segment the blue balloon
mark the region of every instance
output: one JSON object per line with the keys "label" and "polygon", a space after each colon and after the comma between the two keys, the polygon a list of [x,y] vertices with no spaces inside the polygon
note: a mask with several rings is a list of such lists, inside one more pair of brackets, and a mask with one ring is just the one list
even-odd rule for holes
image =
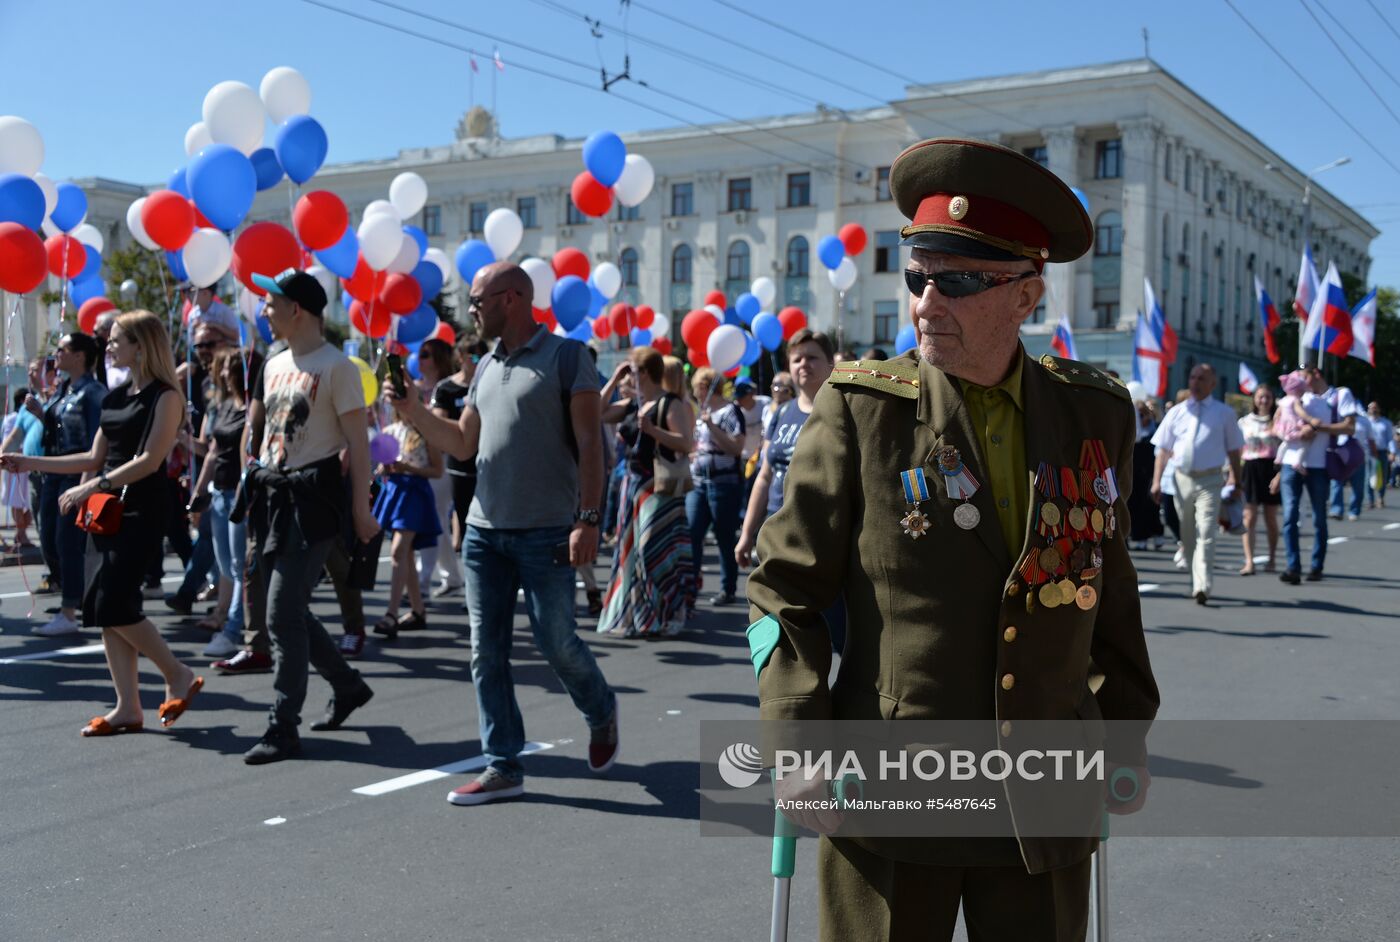
{"label": "blue balloon", "polygon": [[740,359],[740,364],[744,366],[748,366],[757,362],[762,353],[762,349],[756,338],[751,335],[745,335],[746,348]]}
{"label": "blue balloon", "polygon": [[196,206],[218,230],[230,232],[242,222],[251,207],[257,191],[257,174],[251,161],[238,149],[226,144],[216,143],[203,148],[191,161],[187,171],[187,181]]}
{"label": "blue balloon", "polygon": [[170,272],[177,281],[188,281],[189,277],[184,265],[183,259],[180,252],[165,251],[165,255]]}
{"label": "blue balloon", "polygon": [[726,308],[724,314],[723,323],[726,324],[741,327],[746,326],[740,318],[735,308],[731,306]]}
{"label": "blue balloon", "polygon": [[398,323],[396,338],[400,343],[408,344],[420,342],[428,337],[436,330],[438,322],[437,314],[432,307],[426,304],[422,304],[410,314],[401,318]]}
{"label": "blue balloon", "polygon": [[0,174],[0,222],[16,222],[32,230],[39,230],[44,219],[46,206],[44,194],[39,185],[31,178],[18,173]]}
{"label": "blue balloon", "polygon": [[783,327],[776,315],[770,312],[762,312],[753,319],[751,326],[754,337],[763,349],[770,352],[776,350],[781,344],[783,340]]}
{"label": "blue balloon", "polygon": [[421,260],[429,248],[429,243],[427,235],[421,228],[411,225],[404,225],[402,228],[403,232],[411,237],[418,246],[419,254],[419,259]]}
{"label": "blue balloon", "polygon": [[583,162],[585,167],[598,182],[607,187],[613,186],[620,177],[623,171],[627,154],[625,145],[617,134],[609,131],[599,131],[589,136],[583,146]]}
{"label": "blue balloon", "polygon": [[173,172],[168,181],[167,188],[177,193],[186,198],[190,198],[190,193],[187,181],[187,167],[182,165]]}
{"label": "blue balloon", "polygon": [[84,244],[85,258],[84,266],[80,273],[74,280],[86,280],[92,278],[99,278],[102,264],[101,256],[97,249],[90,245]]}
{"label": "blue balloon", "polygon": [[751,293],[745,292],[736,299],[735,310],[739,317],[746,325],[751,323],[754,317],[761,312],[762,305],[758,298]]}
{"label": "blue balloon", "polygon": [[839,267],[846,254],[844,245],[836,235],[829,235],[822,238],[818,245],[818,255],[821,262],[827,269],[834,270]]}
{"label": "blue balloon", "polygon": [[571,332],[585,319],[590,306],[592,295],[589,284],[575,275],[568,275],[557,280],[551,295],[551,306],[556,319],[566,331]]}
{"label": "blue balloon", "polygon": [[415,380],[420,380],[422,376],[420,364],[420,355],[418,351],[414,351],[410,353],[405,362],[405,367],[409,376]]}
{"label": "blue balloon", "polygon": [[585,319],[578,324],[573,330],[568,331],[567,336],[569,338],[586,344],[594,336],[591,323]]}
{"label": "blue balloon", "polygon": [[273,343],[273,335],[270,322],[264,311],[260,309],[255,319],[255,324],[259,334],[264,343],[269,344]]}
{"label": "blue balloon", "polygon": [[591,275],[588,281],[590,292],[590,304],[586,315],[590,320],[599,316],[608,305],[608,300],[597,288],[594,284]]}
{"label": "blue balloon", "polygon": [[432,261],[424,260],[419,263],[412,272],[412,276],[418,283],[421,289],[422,301],[430,301],[440,293],[443,283],[443,276],[440,268]]}
{"label": "blue balloon", "polygon": [[411,354],[417,353],[421,348],[425,340],[419,340],[410,342],[398,341],[406,350]]}
{"label": "blue balloon", "polygon": [[902,354],[915,348],[918,342],[916,330],[912,324],[905,324],[897,333],[895,340],[895,347],[897,355]]}
{"label": "blue balloon", "polygon": [[88,207],[87,197],[80,188],[69,181],[57,184],[57,202],[50,216],[52,223],[63,232],[68,232],[80,224],[86,215]]}
{"label": "blue balloon", "polygon": [[284,175],[283,170],[273,149],[268,146],[255,150],[249,157],[256,174],[256,189],[260,192],[271,188],[281,181]]}
{"label": "blue balloon", "polygon": [[277,132],[274,147],[277,158],[287,176],[299,185],[311,179],[324,163],[328,152],[328,137],[319,122],[307,115],[303,114],[291,117],[281,125]]}
{"label": "blue balloon", "polygon": [[357,265],[359,250],[358,238],[354,226],[347,226],[345,233],[335,245],[314,253],[315,257],[330,271],[342,278],[348,279],[353,277]]}
{"label": "blue balloon", "polygon": [[630,341],[632,347],[650,346],[654,339],[651,330],[642,328],[635,328],[631,330]]}
{"label": "blue balloon", "polygon": [[240,318],[238,322],[239,344],[240,348],[246,348],[249,344],[250,338],[248,326],[247,322]]}
{"label": "blue balloon", "polygon": [[483,267],[496,261],[494,253],[488,244],[478,239],[468,239],[459,246],[455,258],[456,266],[466,285],[470,286],[477,271]]}
{"label": "blue balloon", "polygon": [[69,292],[74,304],[80,306],[90,299],[105,296],[106,288],[104,281],[99,277],[87,278],[89,279],[76,280],[69,283]]}

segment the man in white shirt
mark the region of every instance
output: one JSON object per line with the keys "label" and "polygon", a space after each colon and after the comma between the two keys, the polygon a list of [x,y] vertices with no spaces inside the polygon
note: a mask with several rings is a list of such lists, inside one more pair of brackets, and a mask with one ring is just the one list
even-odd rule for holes
{"label": "man in white shirt", "polygon": [[763,444],[762,433],[766,424],[763,420],[767,407],[772,401],[770,397],[756,395],[756,387],[747,380],[739,380],[734,384],[733,402],[744,416],[745,426],[750,432],[746,435],[742,455],[744,482],[742,507],[747,507],[750,492],[757,474],[757,462],[755,458]]}
{"label": "man in white shirt", "polygon": [[1378,402],[1373,401],[1368,404],[1367,414],[1371,425],[1371,446],[1368,450],[1368,461],[1369,467],[1367,480],[1368,500],[1371,509],[1385,506],[1384,499],[1390,472],[1389,456],[1393,441],[1394,427],[1390,420],[1383,415]]}
{"label": "man in white shirt", "polygon": [[[1313,428],[1319,432],[1334,436],[1338,445],[1342,445],[1355,435],[1365,451],[1370,438],[1370,428],[1363,409],[1349,388],[1331,386],[1317,367],[1310,367],[1308,370],[1311,394],[1325,399],[1332,412],[1332,419],[1326,422],[1312,421]],[[1353,521],[1360,518],[1368,462],[1363,460],[1347,481],[1332,481],[1330,485],[1330,508],[1332,519],[1342,520],[1344,508],[1344,486],[1351,485],[1353,492],[1348,518]]]}
{"label": "man in white shirt", "polygon": [[[1215,543],[1222,487],[1234,488],[1241,479],[1241,455],[1244,441],[1233,409],[1211,397],[1218,379],[1212,366],[1203,362],[1192,369],[1188,381],[1190,397],[1169,412],[1151,440],[1157,451],[1151,490],[1154,500],[1161,501],[1163,475],[1169,462],[1174,460],[1175,503],[1179,518],[1184,556],[1191,564],[1193,596],[1198,604],[1205,605],[1212,587]],[[1228,475],[1221,470],[1229,463]]]}

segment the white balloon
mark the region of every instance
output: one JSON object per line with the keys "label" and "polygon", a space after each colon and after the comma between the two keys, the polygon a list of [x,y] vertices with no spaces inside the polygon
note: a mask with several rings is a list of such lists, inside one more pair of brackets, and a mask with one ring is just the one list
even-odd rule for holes
{"label": "white balloon", "polygon": [[645,157],[637,154],[627,154],[625,161],[623,172],[614,185],[614,195],[623,206],[632,207],[641,203],[649,194],[653,188],[655,177],[654,170]]}
{"label": "white balloon", "polygon": [[523,223],[515,211],[504,207],[490,211],[485,220],[483,226],[484,241],[489,245],[498,260],[508,259],[518,247],[523,237]]}
{"label": "white balloon", "polygon": [[214,142],[229,144],[248,155],[259,148],[263,141],[266,122],[266,113],[261,100],[252,88],[242,82],[226,81],[213,86],[204,98],[202,110],[203,120]]}
{"label": "white balloon", "polygon": [[391,272],[411,273],[421,259],[418,244],[412,237],[404,232],[402,243],[396,256],[386,269]]}
{"label": "white balloon", "polygon": [[255,324],[257,315],[261,310],[264,302],[262,298],[250,291],[240,289],[237,298],[237,307],[239,312],[249,324]]}
{"label": "white balloon", "polygon": [[334,273],[320,265],[313,265],[305,271],[310,274],[320,283],[328,299],[332,300],[339,296],[339,289],[338,280]]}
{"label": "white balloon", "polygon": [[49,216],[56,206],[57,200],[57,191],[55,183],[43,173],[36,173],[33,177],[34,181],[38,184],[43,192],[45,201],[45,219]]}
{"label": "white balloon", "polygon": [[0,116],[0,173],[17,173],[31,177],[39,171],[45,156],[45,148],[41,133],[30,123],[16,115]]}
{"label": "white balloon", "polygon": [[669,337],[670,333],[670,322],[669,317],[665,314],[660,312],[656,312],[650,329],[654,337]]}
{"label": "white balloon", "polygon": [[202,120],[191,125],[187,130],[184,140],[184,144],[187,155],[192,157],[205,147],[214,142],[208,127]]}
{"label": "white balloon", "polygon": [[232,248],[226,236],[215,228],[199,228],[194,231],[181,251],[183,261],[191,283],[199,287],[207,287],[214,284],[228,271],[232,258]]}
{"label": "white balloon", "polygon": [[620,292],[622,285],[622,275],[617,266],[610,262],[603,262],[594,267],[591,278],[595,287],[606,299],[611,300]]}
{"label": "white balloon", "polygon": [[395,215],[378,213],[364,218],[357,231],[361,254],[370,268],[376,271],[382,271],[395,260],[401,248],[404,235],[400,222]]}
{"label": "white balloon", "polygon": [[292,116],[309,113],[311,98],[309,83],[296,69],[282,65],[266,73],[259,86],[259,95],[269,117],[276,124],[280,124]]}
{"label": "white balloon", "polygon": [[707,353],[711,367],[721,374],[725,373],[737,366],[746,350],[747,344],[743,330],[735,325],[721,325],[710,334],[707,344]]}
{"label": "white balloon", "polygon": [[845,256],[838,267],[827,271],[828,278],[833,287],[842,292],[847,291],[855,283],[857,276],[857,269],[850,256]]}
{"label": "white balloon", "polygon": [[57,226],[49,219],[45,218],[41,225],[41,231],[46,238],[50,238],[61,233]]}
{"label": "white balloon", "polygon": [[91,224],[83,223],[72,230],[70,235],[82,244],[91,246],[101,255],[105,244],[101,231]]}
{"label": "white balloon", "polygon": [[147,249],[154,250],[159,247],[157,243],[149,237],[145,230],[141,218],[141,212],[147,198],[143,196],[134,201],[129,207],[126,214],[126,220],[129,231],[138,243]]}
{"label": "white balloon", "polygon": [[1140,382],[1135,380],[1129,380],[1126,385],[1131,398],[1134,402],[1145,401],[1148,397],[1146,387]]}
{"label": "white balloon", "polygon": [[556,282],[556,276],[550,263],[544,259],[536,258],[531,258],[521,261],[520,266],[531,279],[533,287],[534,307],[540,307],[539,301],[543,298],[545,307],[549,307],[549,300]]}
{"label": "white balloon", "polygon": [[725,315],[724,309],[717,305],[713,304],[708,304],[703,309],[712,314],[722,325],[724,321]]}
{"label": "white balloon", "polygon": [[427,183],[415,172],[403,172],[396,176],[389,186],[389,201],[398,212],[401,219],[409,219],[421,210],[428,196]]}
{"label": "white balloon", "polygon": [[760,276],[752,281],[750,291],[760,302],[763,310],[769,310],[776,299],[777,289],[774,280],[767,276]]}
{"label": "white balloon", "polygon": [[135,280],[131,279],[126,279],[120,284],[119,291],[121,298],[125,301],[130,302],[135,300],[139,289]]}
{"label": "white balloon", "polygon": [[450,282],[455,271],[451,262],[445,251],[435,247],[431,247],[424,254],[424,258],[438,266],[442,272],[445,286]]}
{"label": "white balloon", "polygon": [[362,220],[378,214],[386,214],[392,216],[397,222],[403,223],[398,210],[387,200],[379,199],[371,202],[365,209],[362,214]]}

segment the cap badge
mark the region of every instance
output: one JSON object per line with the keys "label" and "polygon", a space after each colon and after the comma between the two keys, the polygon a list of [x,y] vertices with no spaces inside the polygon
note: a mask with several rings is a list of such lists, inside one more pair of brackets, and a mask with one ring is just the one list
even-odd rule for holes
{"label": "cap badge", "polygon": [[968,199],[964,196],[959,195],[953,197],[950,201],[948,207],[948,214],[950,218],[956,221],[961,220],[966,216],[969,209],[969,204]]}

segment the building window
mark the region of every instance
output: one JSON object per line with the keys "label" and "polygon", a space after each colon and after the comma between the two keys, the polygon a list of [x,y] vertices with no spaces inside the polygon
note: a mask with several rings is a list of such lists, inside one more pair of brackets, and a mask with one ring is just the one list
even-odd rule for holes
{"label": "building window", "polygon": [[1095,179],[1109,179],[1122,177],[1122,151],[1120,138],[1097,142],[1096,146],[1095,167]]}
{"label": "building window", "polygon": [[790,207],[811,206],[811,174],[807,172],[789,174],[787,178],[787,205]]}
{"label": "building window", "polygon": [[441,206],[437,204],[424,206],[422,213],[422,227],[425,234],[429,236],[440,236],[442,232],[442,225]]}
{"label": "building window", "polygon": [[748,210],[752,209],[752,187],[751,178],[733,178],[728,181],[728,195],[727,210],[731,212]]}
{"label": "building window", "polygon": [[1039,324],[1044,323],[1047,310],[1046,302],[1042,299],[1032,313],[1027,322],[1033,324]]}
{"label": "building window", "polygon": [[725,293],[730,297],[735,297],[749,290],[751,281],[750,268],[750,249],[748,243],[741,239],[732,243],[727,252]]}
{"label": "building window", "polygon": [[1210,248],[1207,233],[1202,233],[1200,249],[1201,269],[1200,285],[1201,291],[1199,311],[1200,321],[1198,325],[1198,331],[1203,331],[1208,307],[1209,293]]}
{"label": "building window", "polygon": [[1167,143],[1164,150],[1164,179],[1169,182],[1173,182],[1173,144]]}
{"label": "building window", "polygon": [[1192,158],[1190,154],[1186,154],[1184,158],[1183,177],[1183,183],[1184,187],[1187,192],[1193,192],[1192,175]]}
{"label": "building window", "polygon": [[785,304],[802,307],[806,305],[810,294],[810,249],[808,240],[803,236],[792,237],[787,246],[784,286],[784,298]]}
{"label": "building window", "polygon": [[617,213],[616,217],[618,221],[636,221],[640,219],[640,206],[634,206],[629,207],[623,205],[619,202],[617,205]]}
{"label": "building window", "polygon": [[1048,167],[1048,152],[1045,145],[1036,145],[1022,148],[1023,155],[1032,159],[1043,167]]}
{"label": "building window", "polygon": [[1210,170],[1208,166],[1203,166],[1202,171],[1202,186],[1201,190],[1203,201],[1210,203]]}
{"label": "building window", "polygon": [[874,267],[875,273],[892,272],[898,270],[899,264],[899,250],[900,236],[898,230],[876,231],[875,246]]}
{"label": "building window", "polygon": [[1111,286],[1096,286],[1093,290],[1093,308],[1095,316],[1095,326],[1100,329],[1112,328],[1117,322],[1118,318],[1120,294],[1118,285]]}
{"label": "building window", "polygon": [[626,248],[620,252],[618,266],[622,276],[623,286],[634,287],[638,285],[639,264],[637,251],[632,248]]}
{"label": "building window", "polygon": [[874,343],[890,343],[894,341],[899,328],[900,310],[900,301],[883,300],[874,302]]}
{"label": "building window", "polygon": [[887,166],[876,167],[876,197],[877,201],[890,201],[892,198],[890,187],[890,172],[891,168]]}
{"label": "building window", "polygon": [[527,229],[538,228],[538,223],[535,197],[522,197],[517,200],[517,213],[521,219],[523,228]]}
{"label": "building window", "polygon": [[691,248],[686,244],[681,244],[674,249],[671,264],[671,282],[676,283],[690,284],[692,280],[692,263],[693,257]]}
{"label": "building window", "polygon": [[566,202],[566,215],[565,224],[570,226],[583,225],[589,223],[589,217],[584,214],[575,204],[571,198]]}
{"label": "building window", "polygon": [[1094,254],[1101,257],[1106,256],[1121,256],[1123,235],[1121,214],[1113,209],[1101,214],[1095,226],[1095,245]]}
{"label": "building window", "polygon": [[1167,309],[1165,295],[1170,289],[1172,280],[1172,253],[1171,228],[1169,214],[1164,214],[1162,221],[1161,244],[1162,266],[1158,285],[1159,301],[1165,313]]}
{"label": "building window", "polygon": [[694,212],[694,184],[689,182],[673,184],[671,190],[671,216],[691,216]]}
{"label": "building window", "polygon": [[[468,232],[475,234],[481,233],[484,228],[484,223],[488,210],[487,204],[483,202],[472,202],[469,206]],[[523,207],[524,200],[520,200],[518,204]],[[521,216],[523,223],[524,219],[522,211]]]}

